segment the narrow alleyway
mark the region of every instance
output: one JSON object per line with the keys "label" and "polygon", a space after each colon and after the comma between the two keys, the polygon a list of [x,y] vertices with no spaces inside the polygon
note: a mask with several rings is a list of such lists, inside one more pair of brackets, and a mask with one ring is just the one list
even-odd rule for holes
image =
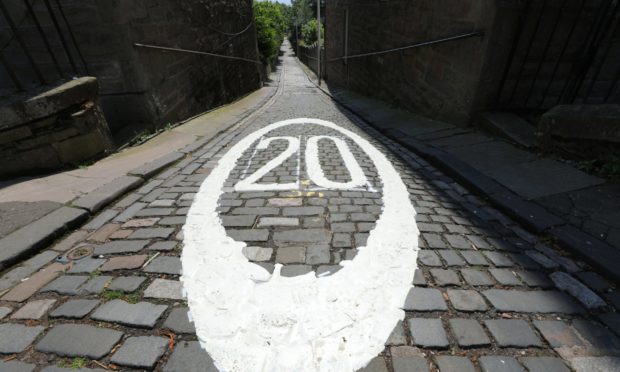
{"label": "narrow alleyway", "polygon": [[106,209],[81,228],[1,278],[0,371],[125,370],[202,371],[239,371],[344,371],[362,368],[365,372],[572,371],[620,371],[620,294],[605,278],[531,234],[412,153],[380,134],[339,106],[311,83],[285,42],[277,94],[259,110]]}

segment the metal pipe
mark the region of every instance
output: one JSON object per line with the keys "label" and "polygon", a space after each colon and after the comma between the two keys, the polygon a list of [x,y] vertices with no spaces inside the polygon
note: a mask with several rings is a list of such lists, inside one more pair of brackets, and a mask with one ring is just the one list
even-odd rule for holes
{"label": "metal pipe", "polygon": [[20,45],[39,80],[41,84],[45,84],[45,80],[41,72],[35,62],[27,47],[22,38],[17,27],[13,21],[7,9],[4,4],[4,0],[0,0],[0,8],[12,31],[15,38]]}
{"label": "metal pipe", "polygon": [[44,0],[45,5],[49,13],[56,30],[58,34],[66,54],[74,72],[77,74],[77,68],[69,49],[57,19],[49,2],[49,0]]}
{"label": "metal pipe", "polygon": [[[483,36],[484,32],[480,31],[477,31],[468,33],[444,38],[435,40],[422,42],[402,47],[379,51],[352,55],[347,56],[346,59],[360,58],[369,56],[386,54],[394,52],[417,48],[427,46],[463,39],[478,36]],[[346,57],[340,57],[338,58],[331,59],[327,62],[332,62],[341,60]]]}
{"label": "metal pipe", "polygon": [[262,64],[262,62],[257,60],[253,60],[245,58],[240,57],[228,56],[211,53],[177,48],[158,46],[139,43],[132,44],[136,47],[154,49],[177,52],[194,54],[203,55],[221,58],[235,60],[244,61],[258,64]]}
{"label": "metal pipe", "polygon": [[28,0],[24,0],[25,6],[26,4],[27,9],[31,16],[40,35],[51,58],[61,78],[63,77],[63,72],[58,61],[44,32],[36,14],[34,10]]}
{"label": "metal pipe", "polygon": [[317,42],[317,68],[318,84],[320,87],[321,83],[321,0],[317,0],[317,35],[318,33]]}

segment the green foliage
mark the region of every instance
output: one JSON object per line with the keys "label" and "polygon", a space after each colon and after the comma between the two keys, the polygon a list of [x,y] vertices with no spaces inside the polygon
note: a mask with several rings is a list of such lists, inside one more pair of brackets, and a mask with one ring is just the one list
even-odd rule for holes
{"label": "green foliage", "polygon": [[264,63],[270,62],[278,55],[279,49],[288,30],[288,22],[286,5],[267,1],[260,1],[254,0],[254,15],[257,32],[258,46],[261,59]]}
{"label": "green foliage", "polygon": [[[317,25],[318,23],[316,19],[312,19],[306,23],[303,27],[302,32],[302,37],[306,45],[311,45],[317,42]],[[321,45],[324,41],[324,27],[321,23]]]}
{"label": "green foliage", "polygon": [[310,0],[293,0],[290,13],[291,17],[290,19],[291,25],[291,30],[294,31],[294,26],[302,26],[309,22],[314,16],[313,8],[311,4]]}
{"label": "green foliage", "polygon": [[102,294],[101,296],[105,301],[109,301],[123,298],[124,294],[120,291],[114,291],[106,289],[105,289]]}
{"label": "green foliage", "polygon": [[605,159],[601,159],[583,160],[576,163],[576,167],[580,170],[589,173],[608,178],[612,179],[616,179],[620,178],[620,156],[616,155],[612,155]]}
{"label": "green foliage", "polygon": [[61,359],[57,362],[57,366],[60,368],[66,368],[73,369],[75,370],[84,368],[88,364],[88,360],[87,359],[78,357],[79,358],[72,359],[74,360]]}

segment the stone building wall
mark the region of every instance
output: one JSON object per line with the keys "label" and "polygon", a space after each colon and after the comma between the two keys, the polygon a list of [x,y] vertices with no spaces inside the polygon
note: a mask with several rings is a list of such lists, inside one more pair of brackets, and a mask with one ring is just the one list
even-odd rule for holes
{"label": "stone building wall", "polygon": [[[479,30],[484,32],[484,37],[476,37],[382,55],[349,60],[346,64],[342,61],[328,62],[327,81],[388,102],[430,117],[465,125],[470,123],[477,112],[498,108],[498,92],[519,31],[525,33],[513,58],[517,63],[507,72],[505,89],[511,90],[520,75],[521,80],[516,97],[522,92],[528,95],[538,70],[540,75],[531,93],[538,101],[546,88],[555,64],[563,49],[565,36],[569,34],[573,22],[580,13],[581,19],[563,57],[569,61],[560,65],[550,92],[555,93],[571,75],[571,63],[578,58],[577,52],[583,49],[584,39],[588,37],[588,25],[593,25],[600,1],[586,2],[582,10],[581,1],[548,0],[532,0],[524,18],[519,18],[526,8],[527,1],[511,0],[391,0],[387,1],[367,0],[341,0],[326,2],[326,44],[328,59],[344,56],[345,40],[345,13],[348,9],[349,26],[348,49],[349,55],[404,46]],[[547,49],[547,36],[553,32],[555,36]],[[529,46],[530,37],[536,29],[538,34]],[[538,14],[544,14],[541,25],[537,26]],[[556,27],[555,21],[561,12],[562,18]],[[518,73],[523,59],[524,73]]]}
{"label": "stone building wall", "polygon": [[[260,65],[206,56],[139,48],[132,44],[139,43],[203,51],[258,60],[254,27],[239,35],[230,35],[245,29],[253,19],[251,0],[60,0],[62,7],[87,66],[88,73],[79,70],[79,74],[96,76],[100,84],[100,101],[113,133],[132,128],[136,130],[150,126],[160,126],[183,119],[234,100],[260,87]],[[55,74],[52,62],[45,51],[33,23],[27,19],[19,26],[25,41],[35,52],[37,60],[47,77]],[[53,32],[53,25],[42,0],[34,0],[33,6],[44,28],[49,31],[51,42],[64,68],[69,62],[62,52],[60,40]],[[17,44],[12,42],[6,54],[22,79],[28,80],[29,67]],[[12,2],[11,12],[18,21],[26,14],[22,2]],[[70,41],[70,34],[63,23],[65,38]],[[3,24],[0,35],[6,36],[8,29]],[[77,51],[72,49],[74,60],[79,61]],[[0,83],[7,83],[6,76],[0,75]]]}
{"label": "stone building wall", "polygon": [[[327,62],[327,81],[378,98],[431,117],[461,123],[468,121],[480,76],[481,66],[488,43],[486,38],[474,37],[443,44],[376,56],[348,60],[346,64],[342,61]],[[348,55],[405,46],[416,43],[469,32],[480,29],[490,29],[495,11],[494,0],[430,0],[408,1],[345,0],[326,3],[326,40],[327,58],[331,59],[343,56],[345,45],[345,13],[348,8]]]}

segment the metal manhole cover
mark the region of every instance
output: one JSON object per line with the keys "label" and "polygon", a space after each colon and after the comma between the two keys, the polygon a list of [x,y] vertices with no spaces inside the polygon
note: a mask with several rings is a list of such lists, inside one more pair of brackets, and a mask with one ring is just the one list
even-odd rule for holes
{"label": "metal manhole cover", "polygon": [[70,251],[67,255],[67,258],[71,260],[78,260],[92,255],[94,251],[94,247],[90,246],[78,246]]}

